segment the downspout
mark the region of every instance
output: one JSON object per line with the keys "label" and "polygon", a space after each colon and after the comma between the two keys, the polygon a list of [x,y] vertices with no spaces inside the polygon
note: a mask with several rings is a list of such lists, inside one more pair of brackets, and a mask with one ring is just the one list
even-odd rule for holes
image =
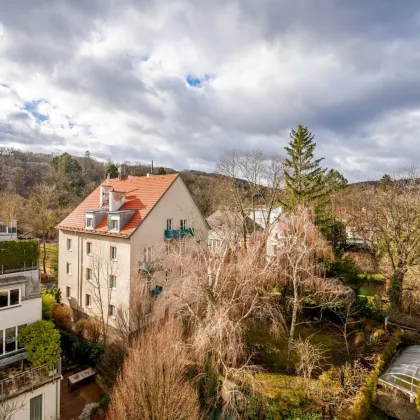
{"label": "downspout", "polygon": [[76,322],[78,321],[79,317],[79,308],[80,288],[80,235],[81,234],[77,233],[78,241],[78,247],[77,251],[78,255],[77,270],[77,290],[76,309]]}

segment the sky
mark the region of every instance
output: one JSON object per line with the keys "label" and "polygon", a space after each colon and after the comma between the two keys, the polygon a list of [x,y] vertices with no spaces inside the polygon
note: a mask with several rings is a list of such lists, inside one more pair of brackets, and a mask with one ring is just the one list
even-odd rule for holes
{"label": "sky", "polygon": [[222,152],[234,149],[241,153],[261,148],[267,155],[283,154],[291,129],[299,124],[307,126],[315,135],[317,157],[325,157],[324,165],[340,171],[351,181],[371,179],[420,162],[420,2],[416,0],[152,0],[0,0],[0,144],[34,152],[84,154],[87,149],[94,158],[119,161],[155,161],[156,166],[213,171]]}

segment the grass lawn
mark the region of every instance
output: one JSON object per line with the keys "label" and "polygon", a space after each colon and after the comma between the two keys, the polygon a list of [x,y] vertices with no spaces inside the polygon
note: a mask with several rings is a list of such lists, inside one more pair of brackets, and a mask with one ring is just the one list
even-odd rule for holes
{"label": "grass lawn", "polygon": [[384,275],[380,273],[376,273],[372,274],[365,273],[363,274],[358,274],[358,277],[363,280],[368,281],[377,281],[375,282],[385,281],[385,279]]}
{"label": "grass lawn", "polygon": [[[48,280],[56,280],[58,277],[58,244],[46,244],[46,267],[48,276]],[[40,263],[39,263],[42,273],[43,268],[42,264],[44,255],[44,250],[41,244],[40,253]]]}

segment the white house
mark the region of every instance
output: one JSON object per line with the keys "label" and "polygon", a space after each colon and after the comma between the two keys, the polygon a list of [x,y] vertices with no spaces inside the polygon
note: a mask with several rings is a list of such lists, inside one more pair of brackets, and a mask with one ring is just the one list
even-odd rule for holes
{"label": "white house", "polygon": [[25,270],[23,263],[20,269],[9,270],[0,275],[0,404],[13,412],[11,420],[48,420],[60,418],[60,394],[61,364],[57,363],[56,369],[52,371],[44,366],[34,368],[30,366],[26,359],[25,349],[20,346],[17,340],[19,330],[24,326],[42,319],[42,304],[39,269],[31,267]]}
{"label": "white house", "polygon": [[[198,241],[207,241],[208,225],[179,174],[133,177],[106,180],[93,192],[68,216],[57,227],[59,231],[59,286],[62,292],[63,300],[68,303],[75,313],[75,319],[79,316],[106,315],[110,325],[113,326],[117,308],[128,309],[131,294],[139,280],[139,269],[151,262],[157,249],[167,241],[187,236],[193,237]],[[162,271],[158,277],[157,284],[152,285],[163,289],[171,274]],[[98,293],[102,293],[101,304],[97,298]]]}

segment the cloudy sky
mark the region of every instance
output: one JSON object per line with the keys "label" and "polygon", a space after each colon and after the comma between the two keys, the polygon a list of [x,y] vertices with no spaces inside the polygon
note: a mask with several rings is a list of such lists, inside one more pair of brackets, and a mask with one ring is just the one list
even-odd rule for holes
{"label": "cloudy sky", "polygon": [[316,136],[318,156],[325,156],[327,165],[341,171],[352,181],[368,179],[420,161],[420,0],[134,0],[0,0],[0,144],[38,152],[83,154],[88,149],[95,158],[118,160],[150,160],[179,169],[213,170],[219,155],[226,149],[245,151],[260,148],[269,154],[282,153],[290,128],[300,123],[307,125]]}

